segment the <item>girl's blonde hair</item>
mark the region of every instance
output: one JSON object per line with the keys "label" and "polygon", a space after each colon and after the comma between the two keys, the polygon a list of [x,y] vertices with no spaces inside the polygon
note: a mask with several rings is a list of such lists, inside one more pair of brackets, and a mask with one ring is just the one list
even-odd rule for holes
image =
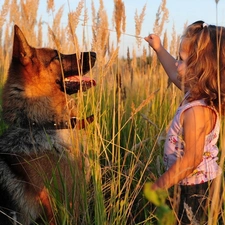
{"label": "girl's blonde hair", "polygon": [[199,99],[204,99],[207,104],[215,106],[219,111],[219,106],[221,106],[221,111],[223,115],[225,112],[225,28],[220,26],[208,25],[203,21],[198,21],[188,26],[184,33],[182,38],[188,39],[188,55],[186,75],[184,81],[184,86],[189,88],[190,93],[188,101],[191,101]]}

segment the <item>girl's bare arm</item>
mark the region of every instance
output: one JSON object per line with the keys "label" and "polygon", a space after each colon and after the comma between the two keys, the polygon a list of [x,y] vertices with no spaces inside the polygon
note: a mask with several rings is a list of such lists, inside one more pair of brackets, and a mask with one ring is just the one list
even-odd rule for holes
{"label": "girl's bare arm", "polygon": [[176,59],[166,51],[166,50],[162,45],[160,39],[157,35],[153,34],[150,34],[149,36],[145,38],[145,39],[154,50],[156,52],[157,56],[163,67],[165,71],[169,77],[172,82],[180,89],[181,89],[181,84],[179,80],[177,78],[177,69],[175,63],[176,63]]}
{"label": "girl's bare arm", "polygon": [[169,188],[174,185],[191,174],[194,170],[201,162],[203,158],[204,147],[205,141],[205,136],[213,129],[214,123],[213,119],[214,116],[212,110],[205,107],[200,106],[196,106],[187,110],[182,114],[183,116],[184,139],[185,143],[185,148],[183,157],[177,159],[177,160],[153,185],[152,189],[163,188]]}

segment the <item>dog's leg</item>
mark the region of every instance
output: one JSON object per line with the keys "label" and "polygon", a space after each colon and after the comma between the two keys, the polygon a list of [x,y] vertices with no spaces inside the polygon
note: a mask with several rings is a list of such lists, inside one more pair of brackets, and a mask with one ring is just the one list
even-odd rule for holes
{"label": "dog's leg", "polygon": [[56,225],[55,221],[54,216],[51,205],[48,192],[46,188],[44,188],[39,194],[39,198],[41,202],[41,203],[44,208],[49,225]]}

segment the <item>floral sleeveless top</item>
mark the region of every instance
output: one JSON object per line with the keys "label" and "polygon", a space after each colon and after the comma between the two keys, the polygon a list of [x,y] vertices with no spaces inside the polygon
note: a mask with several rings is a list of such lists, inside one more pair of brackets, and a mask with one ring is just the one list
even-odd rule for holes
{"label": "floral sleeveless top", "polygon": [[217,162],[218,158],[217,156],[218,154],[218,148],[216,144],[218,140],[220,128],[220,123],[219,116],[215,108],[206,105],[204,100],[196,100],[181,106],[178,108],[170,127],[167,134],[166,141],[164,147],[164,164],[167,170],[175,163],[178,157],[182,157],[184,153],[184,148],[185,144],[183,138],[183,130],[182,126],[180,122],[180,117],[183,112],[189,108],[195,106],[201,106],[208,107],[213,110],[216,114],[217,118],[216,117],[216,122],[213,130],[205,137],[205,141],[204,152],[202,161],[192,173],[187,177],[179,182],[180,185],[193,185],[203,183],[213,179],[222,172]]}

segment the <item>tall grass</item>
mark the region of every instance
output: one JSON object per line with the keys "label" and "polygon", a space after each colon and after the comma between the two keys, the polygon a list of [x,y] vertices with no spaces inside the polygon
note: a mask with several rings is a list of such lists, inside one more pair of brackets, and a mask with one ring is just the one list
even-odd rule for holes
{"label": "tall grass", "polygon": [[[29,43],[34,46],[43,46],[54,47],[65,53],[74,51],[91,50],[96,51],[98,60],[94,68],[89,75],[95,78],[97,86],[84,94],[78,94],[82,100],[81,109],[83,118],[86,114],[95,113],[95,122],[87,128],[86,134],[88,138],[87,144],[90,158],[91,182],[84,185],[82,195],[84,205],[83,224],[94,224],[99,225],[108,224],[112,225],[133,224],[154,224],[157,220],[154,206],[143,197],[143,186],[146,181],[153,181],[163,173],[162,157],[164,130],[172,117],[181,98],[181,93],[174,88],[167,79],[153,51],[144,47],[142,56],[138,57],[135,49],[127,49],[127,58],[120,58],[118,54],[121,35],[126,31],[126,21],[125,6],[122,0],[114,0],[114,12],[113,23],[117,36],[117,41],[116,45],[110,42],[111,32],[108,15],[105,9],[103,0],[99,0],[99,6],[97,10],[93,0],[91,5],[92,26],[91,33],[87,32],[88,14],[84,0],[79,1],[78,5],[68,5],[70,10],[67,24],[62,24],[63,7],[55,11],[54,0],[47,0],[46,14],[50,15],[52,19],[52,24],[45,24],[38,16],[37,12],[39,5],[39,1],[28,0],[19,2],[11,0],[5,0],[0,11],[0,59],[1,85],[3,85],[6,78],[11,56],[12,36],[12,28],[14,23],[18,24],[27,38]],[[173,27],[171,43],[164,29],[164,25],[169,13],[166,7],[166,0],[162,0],[158,10],[154,25],[154,31],[163,37],[163,43],[173,55],[177,55],[179,36]],[[136,28],[137,45],[140,45],[140,33],[142,24],[145,17],[145,7],[144,5],[141,14],[135,13],[134,20]],[[72,224],[70,209],[56,205],[59,209],[59,224]],[[76,36],[78,27],[83,27],[83,33],[82,38]],[[216,216],[211,219],[210,224],[217,224]],[[176,194],[173,200],[169,198],[172,205],[176,205]],[[221,149],[225,148],[221,138]],[[220,207],[225,202],[221,198]],[[222,156],[221,166],[224,156]]]}

